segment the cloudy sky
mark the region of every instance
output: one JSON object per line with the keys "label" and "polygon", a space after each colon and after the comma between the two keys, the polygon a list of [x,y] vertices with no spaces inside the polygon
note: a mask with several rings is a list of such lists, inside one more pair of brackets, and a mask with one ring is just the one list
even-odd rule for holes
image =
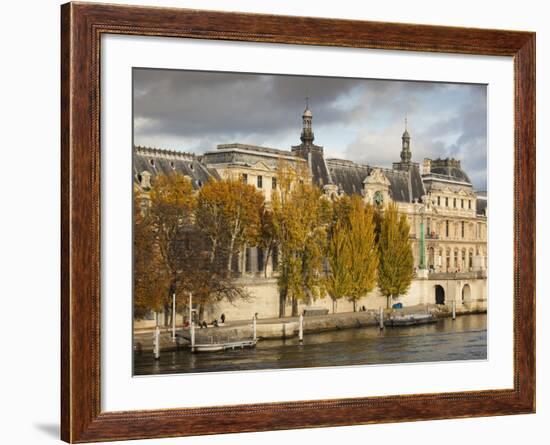
{"label": "cloudy sky", "polygon": [[453,157],[459,159],[478,190],[486,189],[486,148],[487,144],[486,87],[482,85],[319,77],[141,69],[134,69],[134,144],[139,145],[198,153],[215,149],[216,144],[238,142],[287,149],[300,142],[301,118],[307,95],[313,115],[314,142],[325,147],[325,157],[338,157],[369,164],[390,167],[393,160],[398,162],[405,117],[408,121],[413,160],[420,163],[424,158]]}

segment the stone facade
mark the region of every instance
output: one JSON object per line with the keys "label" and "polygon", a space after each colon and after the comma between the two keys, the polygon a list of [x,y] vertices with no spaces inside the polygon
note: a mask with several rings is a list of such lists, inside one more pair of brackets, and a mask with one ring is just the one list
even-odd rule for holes
{"label": "stone facade", "polygon": [[[399,212],[406,215],[410,224],[416,275],[408,292],[397,300],[405,305],[424,304],[444,304],[454,301],[465,309],[486,309],[487,229],[487,194],[475,192],[468,176],[462,169],[460,161],[455,159],[425,159],[421,165],[412,161],[411,136],[406,128],[402,136],[400,161],[394,163],[391,169],[356,163],[348,160],[325,158],[323,147],[313,144],[312,112],[307,106],[302,117],[301,144],[284,150],[237,143],[218,145],[216,150],[208,151],[199,156],[186,153],[138,147],[134,147],[134,191],[146,199],[148,189],[155,174],[177,171],[191,178],[194,189],[199,189],[208,179],[238,178],[257,187],[264,195],[266,202],[270,202],[273,190],[277,188],[277,166],[281,159],[297,170],[306,168],[313,182],[320,187],[328,198],[335,199],[344,194],[359,194],[368,203],[383,208],[392,202],[397,204]],[[222,303],[207,309],[206,317],[217,318],[223,311],[229,319],[250,319],[256,312],[260,318],[278,317],[279,301],[276,282],[277,268],[277,252],[272,252],[268,259],[266,253],[253,246],[247,246],[240,253],[237,265],[240,279],[252,296],[251,301],[236,304]],[[385,298],[376,290],[359,301],[357,306],[372,309],[385,306]],[[338,312],[353,311],[352,303],[338,300]],[[315,306],[333,307],[329,296],[314,302]]]}

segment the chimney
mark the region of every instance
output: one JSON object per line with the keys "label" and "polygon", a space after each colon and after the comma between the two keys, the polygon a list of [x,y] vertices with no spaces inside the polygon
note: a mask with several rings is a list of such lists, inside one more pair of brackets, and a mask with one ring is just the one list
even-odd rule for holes
{"label": "chimney", "polygon": [[425,158],[423,162],[422,170],[422,174],[429,174],[431,171],[431,159],[427,158]]}

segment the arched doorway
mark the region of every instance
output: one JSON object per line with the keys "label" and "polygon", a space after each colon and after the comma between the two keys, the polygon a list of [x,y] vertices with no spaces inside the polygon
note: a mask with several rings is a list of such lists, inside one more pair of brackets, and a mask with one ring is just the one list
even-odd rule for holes
{"label": "arched doorway", "polygon": [[463,303],[468,302],[471,300],[471,289],[469,284],[465,284],[462,290],[462,301]]}
{"label": "arched doorway", "polygon": [[444,288],[440,285],[436,285],[435,288],[435,303],[439,305],[441,305],[445,304],[445,293]]}

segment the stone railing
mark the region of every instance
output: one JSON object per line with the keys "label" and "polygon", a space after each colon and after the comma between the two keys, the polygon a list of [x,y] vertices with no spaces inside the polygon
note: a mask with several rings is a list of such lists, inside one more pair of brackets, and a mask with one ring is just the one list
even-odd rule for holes
{"label": "stone railing", "polygon": [[456,272],[432,272],[428,274],[428,279],[433,280],[453,280],[476,279],[482,279],[487,277],[487,270],[480,270],[478,271]]}

